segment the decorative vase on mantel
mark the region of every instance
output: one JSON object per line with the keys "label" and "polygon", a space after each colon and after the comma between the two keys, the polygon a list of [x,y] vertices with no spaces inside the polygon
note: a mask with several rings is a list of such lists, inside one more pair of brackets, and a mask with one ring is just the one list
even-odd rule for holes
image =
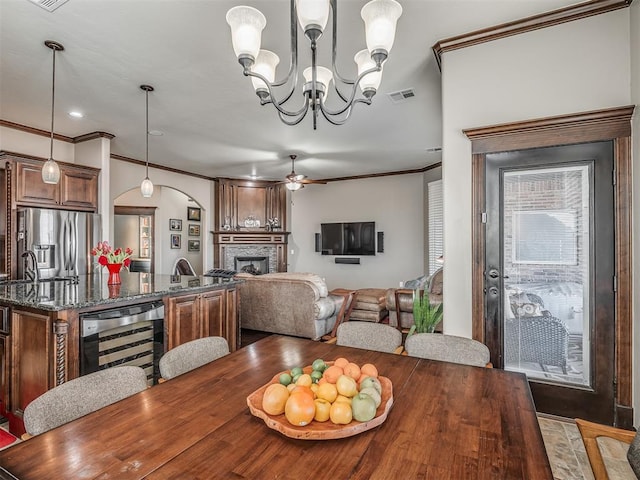
{"label": "decorative vase on mantel", "polygon": [[123,263],[108,263],[106,266],[108,270],[109,274],[107,285],[119,285],[121,282],[120,273]]}

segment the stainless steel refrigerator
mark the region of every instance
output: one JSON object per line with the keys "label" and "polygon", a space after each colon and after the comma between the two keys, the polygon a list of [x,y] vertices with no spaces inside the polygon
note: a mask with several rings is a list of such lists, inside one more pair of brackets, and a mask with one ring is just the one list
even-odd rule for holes
{"label": "stainless steel refrigerator", "polygon": [[25,268],[30,268],[29,258],[21,255],[30,249],[35,255],[39,274],[41,279],[76,276],[93,272],[96,267],[95,262],[90,253],[91,248],[101,241],[101,226],[100,215],[84,212],[69,211],[35,208],[19,208],[17,212],[17,279],[25,278]]}

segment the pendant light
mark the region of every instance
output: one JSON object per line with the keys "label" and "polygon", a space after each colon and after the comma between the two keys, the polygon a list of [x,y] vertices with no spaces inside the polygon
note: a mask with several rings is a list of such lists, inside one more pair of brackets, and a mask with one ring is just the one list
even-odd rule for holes
{"label": "pendant light", "polygon": [[54,126],[55,87],[55,60],[57,51],[63,51],[64,49],[63,45],[54,41],[48,40],[43,43],[49,48],[52,49],[53,62],[52,77],[52,90],[51,113],[50,147],[50,156],[43,166],[41,172],[43,182],[49,184],[58,184],[60,177],[60,169],[57,163],[53,159]]}
{"label": "pendant light", "polygon": [[145,178],[142,182],[140,187],[141,193],[143,197],[148,198],[152,196],[154,187],[148,176],[148,161],[149,139],[149,129],[148,125],[149,123],[148,119],[149,115],[148,98],[148,93],[154,91],[154,89],[151,85],[141,85],[140,88],[144,91],[146,95],[146,126],[145,130],[146,146],[146,158],[145,162],[146,168],[146,174]]}

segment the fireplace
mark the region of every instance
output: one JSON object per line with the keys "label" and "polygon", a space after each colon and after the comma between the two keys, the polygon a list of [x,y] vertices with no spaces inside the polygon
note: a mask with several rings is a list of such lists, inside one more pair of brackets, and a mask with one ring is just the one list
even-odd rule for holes
{"label": "fireplace", "polygon": [[234,269],[239,272],[249,273],[255,275],[261,275],[269,272],[269,256],[234,256]]}

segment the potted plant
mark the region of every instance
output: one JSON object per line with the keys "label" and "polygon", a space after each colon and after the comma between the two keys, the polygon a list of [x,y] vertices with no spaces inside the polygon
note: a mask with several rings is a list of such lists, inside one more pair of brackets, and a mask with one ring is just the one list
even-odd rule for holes
{"label": "potted plant", "polygon": [[423,295],[422,296],[419,290],[414,290],[413,295],[413,313],[414,323],[409,330],[408,335],[412,335],[414,333],[433,333],[436,327],[442,319],[443,313],[443,307],[441,303],[436,305],[431,304],[428,293]]}

